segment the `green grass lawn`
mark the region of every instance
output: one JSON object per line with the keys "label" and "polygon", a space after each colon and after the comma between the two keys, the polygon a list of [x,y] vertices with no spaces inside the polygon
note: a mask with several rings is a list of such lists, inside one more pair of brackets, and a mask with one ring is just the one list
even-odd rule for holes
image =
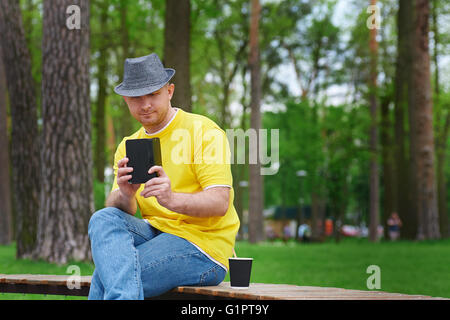
{"label": "green grass lawn", "polygon": [[322,243],[300,244],[267,243],[254,246],[244,242],[238,243],[236,247],[237,254],[242,257],[254,257],[251,282],[283,283],[307,286],[337,287],[350,289],[367,290],[367,279],[371,274],[366,273],[367,267],[371,265],[376,265],[380,267],[381,275],[381,291],[400,293],[429,295],[450,298],[450,239],[437,241],[409,242],[404,241],[392,242],[371,243],[364,239],[346,239],[338,244],[332,242]]}
{"label": "green grass lawn", "polygon": [[[381,272],[381,290],[389,292],[426,295],[450,298],[450,239],[435,241],[413,242],[392,242],[370,243],[364,239],[344,239],[341,243],[337,244],[333,242],[304,244],[275,242],[252,245],[246,242],[238,242],[236,246],[237,254],[242,257],[254,257],[251,282],[277,283],[294,284],[304,286],[312,286],[335,287],[364,290],[368,290],[366,286],[367,278],[371,275],[366,273],[367,267],[371,265],[379,265]],[[94,268],[92,264],[75,262],[60,266],[43,262],[34,262],[27,260],[15,260],[15,246],[0,246],[0,273],[65,274],[69,264],[77,264],[81,270],[81,275],[91,275]],[[46,296],[39,295],[0,294],[0,299],[85,299],[82,297]],[[229,281],[228,274],[225,281]]]}
{"label": "green grass lawn", "polygon": [[[89,263],[81,262],[71,262],[66,265],[60,265],[52,264],[42,261],[33,261],[26,259],[16,260],[15,257],[16,253],[15,245],[10,245],[8,246],[0,246],[0,273],[5,274],[56,274],[69,275],[72,273],[66,273],[67,269],[69,265],[76,265],[80,267],[81,275],[91,275],[94,270],[94,265]],[[88,299],[85,297],[74,297],[76,296],[69,297],[53,295],[21,294],[0,294],[0,300],[10,299],[19,300],[83,300]]]}

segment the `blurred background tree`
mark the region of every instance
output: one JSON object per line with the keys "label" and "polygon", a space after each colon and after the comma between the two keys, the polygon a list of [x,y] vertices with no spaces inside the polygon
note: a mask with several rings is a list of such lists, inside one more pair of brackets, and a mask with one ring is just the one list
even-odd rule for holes
{"label": "blurred background tree", "polygon": [[[259,121],[251,121],[252,112],[259,109],[261,129],[279,129],[279,161],[270,164],[278,173],[265,176],[257,183],[259,190],[249,197],[250,172],[248,164],[232,163],[235,205],[242,222],[239,237],[245,239],[254,220],[249,220],[249,208],[260,201],[255,242],[264,239],[263,222],[266,227],[281,212],[281,224],[310,223],[313,241],[325,240],[325,220],[332,220],[337,241],[343,225],[368,226],[378,235],[378,226],[386,226],[387,217],[394,211],[398,212],[403,222],[401,237],[407,240],[449,237],[448,219],[450,195],[448,158],[450,122],[450,35],[450,3],[434,0],[377,0],[381,28],[371,32],[367,25],[371,15],[367,10],[372,1],[340,0],[298,1],[260,0],[259,22],[257,46],[259,51],[259,94],[253,85],[250,38],[251,0],[186,0],[182,2],[165,0],[91,0],[90,4],[89,69],[83,83],[88,85],[90,138],[83,143],[92,150],[91,176],[95,209],[101,208],[111,187],[113,155],[118,143],[139,128],[122,99],[111,90],[121,82],[124,58],[142,56],[155,51],[168,66],[177,69],[175,105],[210,117],[224,129],[250,129]],[[49,152],[44,140],[45,118],[43,100],[58,90],[56,85],[43,92],[43,34],[55,31],[53,26],[43,24],[44,0],[2,1],[0,28],[6,36],[1,41],[7,91],[2,108],[2,124],[7,130],[0,131],[2,146],[10,145],[11,185],[14,237],[18,244],[18,257],[32,250],[36,238],[37,214],[43,207],[38,195],[44,188],[37,175],[41,153]],[[377,188],[369,181],[378,181],[378,196],[369,196]],[[30,223],[30,229],[24,233],[22,223]],[[276,147],[268,144],[269,154]]]}
{"label": "blurred background tree", "polygon": [[[38,106],[32,72],[32,62],[29,49],[27,45],[20,6],[17,1],[2,1],[0,5],[0,30],[3,35],[0,40],[6,77],[6,82],[8,90],[10,123],[8,135],[1,137],[3,141],[9,141],[11,146],[10,160],[11,166],[11,179],[2,181],[3,184],[11,182],[12,186],[9,190],[13,197],[12,202],[14,217],[14,232],[17,243],[17,258],[31,257],[35,247],[37,232],[37,224],[39,212],[39,201],[41,184],[40,175],[40,155],[38,125]],[[8,214],[6,210],[0,214]],[[2,142],[5,147],[8,143]]]}

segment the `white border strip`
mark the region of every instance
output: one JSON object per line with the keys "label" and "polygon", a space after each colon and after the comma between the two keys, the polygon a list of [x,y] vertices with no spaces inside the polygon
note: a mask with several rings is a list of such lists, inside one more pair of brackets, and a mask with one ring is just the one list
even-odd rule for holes
{"label": "white border strip", "polygon": [[190,241],[189,242],[194,246],[210,260],[216,264],[220,266],[227,272],[228,272],[227,268],[222,264],[213,258],[203,250],[197,245],[194,243]]}
{"label": "white border strip", "polygon": [[222,185],[216,184],[218,185],[211,185],[204,188],[203,190],[205,190],[216,187],[224,187],[233,188],[229,185]]}

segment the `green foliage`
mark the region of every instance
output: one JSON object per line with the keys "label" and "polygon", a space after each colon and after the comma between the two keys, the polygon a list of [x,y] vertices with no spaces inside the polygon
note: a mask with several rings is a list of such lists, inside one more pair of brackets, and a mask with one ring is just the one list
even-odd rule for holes
{"label": "green foliage", "polygon": [[264,127],[270,129],[280,129],[280,140],[279,144],[280,160],[280,164],[278,174],[265,177],[266,194],[265,192],[266,205],[297,205],[299,200],[299,196],[305,197],[299,194],[300,183],[295,173],[299,170],[306,170],[308,175],[305,179],[306,187],[303,191],[304,194],[309,194],[311,177],[315,174],[310,172],[311,168],[321,162],[321,151],[320,128],[312,122],[313,111],[308,102],[294,103],[296,102],[288,102],[286,108],[286,112],[264,114]]}
{"label": "green foliage", "polygon": [[[164,17],[165,1],[161,0],[148,1],[138,0],[125,1],[121,0],[92,0],[91,5],[91,17],[90,21],[91,35],[91,72],[92,86],[91,95],[94,113],[96,108],[96,99],[98,92],[97,78],[99,59],[99,51],[102,46],[106,46],[107,58],[107,72],[106,76],[107,82],[106,86],[107,92],[107,114],[112,118],[115,146],[125,137],[139,129],[140,125],[129,114],[128,108],[122,98],[113,92],[113,88],[122,81],[123,66],[125,53],[127,58],[146,55],[155,52],[162,57],[164,38]],[[105,9],[107,14],[106,25],[101,25],[101,14]],[[109,154],[108,163],[112,163],[112,155]]]}
{"label": "green foliage", "polygon": [[191,44],[192,50],[195,54],[191,55],[191,83],[193,94],[192,98],[194,111],[208,116],[224,127],[230,127],[232,122],[229,104],[238,98],[240,93],[240,88],[229,87],[231,83],[237,76],[239,71],[246,65],[247,55],[248,31],[249,16],[248,1],[239,0],[230,2],[212,1],[192,1],[191,29]]}
{"label": "green foliage", "polygon": [[[365,106],[331,106],[312,104],[307,101],[296,102],[291,100],[286,103],[286,111],[275,113],[265,112],[264,117],[264,127],[270,129],[280,128],[280,165],[278,173],[272,176],[265,176],[265,206],[278,205],[295,206],[299,204],[299,198],[303,197],[305,205],[311,203],[309,196],[313,191],[324,197],[330,197],[334,214],[341,207],[347,208],[349,212],[365,212],[365,206],[363,200],[367,200],[366,190],[359,185],[365,178],[368,165],[368,155],[366,143],[368,127],[370,120]],[[295,173],[300,170],[305,170],[307,175],[302,182]]]}
{"label": "green foliage", "polygon": [[107,192],[108,194],[110,187],[106,192],[105,187],[108,185],[106,183],[102,183],[100,182],[96,179],[94,179],[94,199],[95,211],[96,211],[105,207],[106,193]]}
{"label": "green foliage", "polygon": [[28,0],[30,1],[20,0],[23,27],[31,59],[32,74],[35,86],[34,88],[36,95],[36,100],[38,108],[38,117],[41,109],[41,81],[42,57],[41,53],[42,35],[42,7],[43,5],[42,0]]}
{"label": "green foliage", "polygon": [[[370,121],[367,103],[369,60],[369,30],[366,26],[368,1],[345,0],[345,9],[340,6],[344,0],[328,0],[310,1],[285,0],[281,1],[261,1],[260,38],[263,127],[269,129],[280,129],[280,153],[279,170],[276,175],[264,177],[265,206],[279,205],[297,206],[300,198],[310,205],[312,191],[324,197],[334,213],[347,212],[349,221],[357,216],[364,221],[368,205],[368,130]],[[225,128],[249,128],[250,79],[248,67],[248,42],[250,7],[249,0],[222,1],[191,0],[191,78],[193,111],[208,116]],[[124,58],[140,56],[155,52],[163,58],[165,11],[165,0],[90,0],[90,20],[92,135],[92,145],[96,146],[96,117],[100,65],[106,62],[106,142],[105,149],[107,166],[112,166],[114,150],[122,138],[136,131],[141,125],[131,117],[122,98],[112,91],[122,80]],[[396,15],[399,1],[379,0],[382,28],[378,30],[379,52],[379,88],[378,97],[393,96],[397,39]],[[431,1],[437,6],[439,43],[437,47],[440,60],[440,95],[438,100],[434,95],[434,121],[436,137],[442,135],[448,108],[450,104],[447,67],[443,58],[450,51],[449,28],[450,5],[443,1]],[[42,0],[20,0],[23,22],[32,61],[32,71],[39,106],[41,81]],[[95,208],[102,208],[105,197],[105,184],[94,181]],[[329,91],[337,87],[347,95],[336,103]],[[242,171],[234,169],[235,178],[246,180],[248,174],[245,165]],[[302,181],[295,175],[298,170],[305,170],[308,174]],[[344,10],[343,21],[334,20],[337,10]],[[247,205],[247,189],[242,187],[244,210]],[[434,51],[434,33],[430,32],[430,51]],[[448,164],[444,171],[449,182],[450,173]],[[100,55],[103,48],[106,52],[105,58]],[[392,109],[388,118],[393,119]],[[432,60],[432,72],[436,68]],[[102,15],[107,15],[103,24]],[[447,199],[450,205],[450,193]]]}

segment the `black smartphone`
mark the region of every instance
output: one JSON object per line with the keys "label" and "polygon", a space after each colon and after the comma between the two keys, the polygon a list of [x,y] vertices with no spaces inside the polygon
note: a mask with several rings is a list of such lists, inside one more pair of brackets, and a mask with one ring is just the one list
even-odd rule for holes
{"label": "black smartphone", "polygon": [[128,182],[131,184],[140,184],[145,183],[152,178],[157,177],[157,173],[148,174],[148,170],[155,165],[162,166],[160,142],[159,138],[153,138],[151,139],[134,139],[126,140],[126,155],[129,160],[127,166],[133,168],[133,172],[131,172],[132,178]]}

